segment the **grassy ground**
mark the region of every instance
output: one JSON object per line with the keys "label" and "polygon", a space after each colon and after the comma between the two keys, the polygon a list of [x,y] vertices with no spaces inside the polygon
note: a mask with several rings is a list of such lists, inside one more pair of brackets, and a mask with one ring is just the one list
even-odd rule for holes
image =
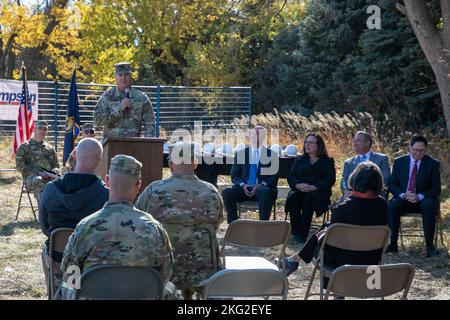
{"label": "grassy ground", "polygon": [[[18,222],[14,222],[18,200],[20,181],[17,173],[0,174],[0,206],[2,210],[0,217],[0,299],[46,299],[45,283],[41,263],[41,245],[45,238],[40,230],[37,222],[35,222],[30,208],[25,208],[20,211]],[[414,265],[416,269],[416,275],[409,295],[409,299],[450,299],[450,270],[448,254],[449,240],[448,232],[450,224],[450,199],[446,193],[446,202],[442,204],[444,218],[445,238],[446,248],[441,248],[442,253],[439,257],[425,260],[423,239],[407,240],[405,250],[394,256],[387,256],[386,263],[408,262]],[[288,299],[303,299],[312,269],[310,265],[301,264],[299,270],[289,277],[290,289]],[[283,204],[284,199],[279,199],[278,206],[277,219],[284,219]],[[300,249],[296,243],[290,242],[287,249],[288,254],[296,252]],[[277,250],[268,250],[262,253],[269,259],[276,257]],[[225,221],[221,226],[219,234],[220,242],[223,236],[227,226]],[[245,212],[242,217],[256,219],[256,212]],[[28,200],[23,198],[23,203],[28,204]],[[256,251],[252,254],[261,254],[261,251]]]}

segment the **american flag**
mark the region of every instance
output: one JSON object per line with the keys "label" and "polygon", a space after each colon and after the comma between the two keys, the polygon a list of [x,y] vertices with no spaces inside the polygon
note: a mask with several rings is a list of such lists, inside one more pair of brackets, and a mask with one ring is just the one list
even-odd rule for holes
{"label": "american flag", "polygon": [[26,69],[24,63],[22,63],[22,80],[23,82],[22,93],[16,127],[16,133],[14,137],[13,154],[15,154],[19,146],[24,142],[29,140],[34,129],[34,122],[28,88],[27,82]]}

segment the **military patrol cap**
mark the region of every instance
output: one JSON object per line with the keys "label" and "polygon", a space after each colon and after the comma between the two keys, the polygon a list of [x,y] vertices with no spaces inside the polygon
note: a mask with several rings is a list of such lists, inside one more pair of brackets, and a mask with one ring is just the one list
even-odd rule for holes
{"label": "military patrol cap", "polygon": [[48,123],[46,121],[42,120],[39,120],[35,122],[35,127],[37,128],[41,127],[42,128],[48,129]]}
{"label": "military patrol cap", "polygon": [[195,147],[195,143],[182,142],[178,142],[169,146],[169,160],[176,163],[176,164],[187,163],[191,163],[193,162],[188,162],[196,159]]}
{"label": "military patrol cap", "polygon": [[116,173],[124,175],[136,176],[140,176],[142,167],[142,163],[135,159],[134,157],[121,154],[117,155],[111,159],[110,169],[110,173]]}
{"label": "military patrol cap", "polygon": [[134,72],[133,68],[129,62],[119,62],[114,65],[115,69],[115,72],[116,74],[131,73],[133,70]]}
{"label": "military patrol cap", "polygon": [[84,131],[93,130],[93,124],[89,123],[86,123],[81,126],[81,130]]}

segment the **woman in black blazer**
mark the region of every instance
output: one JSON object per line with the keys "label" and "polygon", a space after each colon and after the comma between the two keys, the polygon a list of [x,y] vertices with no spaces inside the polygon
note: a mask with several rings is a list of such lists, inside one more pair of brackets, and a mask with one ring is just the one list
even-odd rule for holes
{"label": "woman in black blazer", "polygon": [[314,211],[318,217],[327,211],[329,206],[332,189],[336,179],[336,175],[333,158],[329,157],[327,151],[325,144],[321,136],[316,134],[309,134],[304,141],[303,155],[297,157],[291,170],[287,180],[291,189],[286,200],[285,211],[290,213],[291,231],[295,239],[301,242],[305,242],[308,235]]}
{"label": "woman in black blazer", "polygon": [[[341,223],[366,226],[387,225],[387,201],[380,195],[383,189],[383,178],[380,170],[378,166],[371,162],[364,162],[359,164],[349,178],[349,184],[353,191],[349,197],[333,209],[330,225],[334,223]],[[365,265],[378,264],[383,253],[382,249],[370,251],[352,251],[326,246],[324,254],[324,264],[331,267],[336,268],[345,264],[360,264]],[[316,234],[310,237],[299,253],[289,257],[284,260],[285,270],[286,276],[297,270],[300,259],[309,264],[314,256],[317,256],[327,225],[325,225]],[[324,279],[326,284],[328,279]]]}

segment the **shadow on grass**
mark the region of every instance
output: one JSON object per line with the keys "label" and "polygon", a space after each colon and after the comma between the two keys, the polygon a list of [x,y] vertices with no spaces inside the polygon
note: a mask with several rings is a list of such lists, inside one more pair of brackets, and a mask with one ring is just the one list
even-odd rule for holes
{"label": "shadow on grass", "polygon": [[425,250],[426,246],[423,236],[416,238],[406,238],[405,240],[404,247],[399,245],[399,253],[394,255],[390,254],[385,255],[385,264],[396,263],[411,263],[417,271],[419,271],[430,274],[430,276],[436,279],[443,279],[450,282],[450,268],[448,268],[450,259],[447,247],[441,247],[438,243],[438,250],[439,254],[431,258],[427,258]]}
{"label": "shadow on grass", "polygon": [[16,181],[20,179],[20,177],[16,176],[4,177],[6,176],[0,176],[0,183],[3,184],[12,184],[16,182]]}
{"label": "shadow on grass", "polygon": [[13,221],[4,225],[0,227],[0,237],[4,237],[13,235],[16,228],[17,229],[31,229],[29,228],[35,229],[39,229],[39,223],[33,219],[34,220],[22,221]]}

